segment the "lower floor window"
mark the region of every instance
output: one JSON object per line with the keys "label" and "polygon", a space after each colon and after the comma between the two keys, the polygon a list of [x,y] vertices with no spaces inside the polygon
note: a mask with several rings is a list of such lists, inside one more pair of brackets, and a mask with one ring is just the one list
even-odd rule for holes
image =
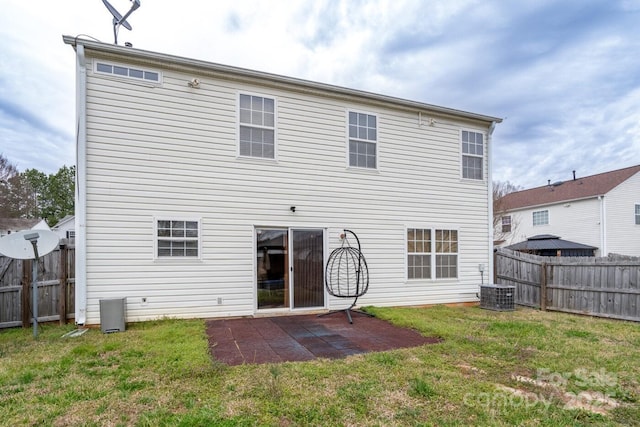
{"label": "lower floor window", "polygon": [[156,223],[157,250],[156,255],[159,258],[163,258],[186,257],[195,258],[199,257],[200,237],[200,225],[198,220],[171,220],[159,219]]}
{"label": "lower floor window", "polygon": [[453,278],[457,278],[458,250],[458,230],[412,228],[407,229],[407,279],[430,279]]}

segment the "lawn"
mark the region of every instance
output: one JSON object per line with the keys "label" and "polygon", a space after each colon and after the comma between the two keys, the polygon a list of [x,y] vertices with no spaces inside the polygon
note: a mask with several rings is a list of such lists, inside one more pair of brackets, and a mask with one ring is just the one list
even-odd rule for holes
{"label": "lawn", "polygon": [[284,426],[313,425],[331,426],[496,425],[574,426],[579,425],[640,425],[640,324],[524,309],[513,312],[494,312],[472,307],[436,307],[428,308],[368,308],[371,313],[399,325],[417,329],[426,335],[443,337],[443,342],[420,347],[354,356],[348,359],[229,367],[210,359],[203,320],[166,320],[128,325],[127,332],[105,335],[95,328],[76,338],[62,338],[73,326],[44,325],[37,340],[33,338],[31,329],[13,329],[0,331],[0,425],[91,425],[188,426],[235,425]]}

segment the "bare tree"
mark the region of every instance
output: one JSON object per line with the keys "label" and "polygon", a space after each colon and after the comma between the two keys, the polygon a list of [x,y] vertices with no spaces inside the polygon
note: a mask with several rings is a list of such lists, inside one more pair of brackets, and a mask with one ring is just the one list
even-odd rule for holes
{"label": "bare tree", "polygon": [[4,155],[0,153],[0,217],[11,217],[10,210],[11,212],[11,182],[18,174],[17,167],[8,160]]}
{"label": "bare tree", "polygon": [[[507,215],[506,207],[503,200],[504,196],[514,192],[522,190],[522,188],[507,181],[503,182],[499,181],[495,181],[493,184],[493,214],[494,240],[496,241],[505,240],[506,237],[516,231],[518,224],[514,219],[512,215]],[[510,222],[509,230],[502,229],[502,221],[504,216],[509,216]]]}

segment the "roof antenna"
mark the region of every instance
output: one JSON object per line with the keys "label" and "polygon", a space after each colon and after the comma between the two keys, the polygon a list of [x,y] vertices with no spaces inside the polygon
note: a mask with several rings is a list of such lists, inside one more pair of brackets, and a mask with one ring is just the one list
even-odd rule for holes
{"label": "roof antenna", "polygon": [[130,10],[123,16],[106,0],[102,0],[104,4],[113,16],[114,40],[114,44],[118,44],[117,38],[118,36],[119,28],[122,24],[127,30],[132,30],[131,26],[126,20],[134,11],[140,7],[140,0],[131,0],[133,4]]}

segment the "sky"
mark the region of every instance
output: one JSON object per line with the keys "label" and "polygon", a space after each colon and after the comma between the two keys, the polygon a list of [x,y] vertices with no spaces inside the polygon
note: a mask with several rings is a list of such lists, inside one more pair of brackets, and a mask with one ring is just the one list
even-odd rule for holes
{"label": "sky", "polygon": [[[133,31],[120,28],[118,43],[130,42],[136,48],[305,79],[502,118],[493,135],[493,180],[530,188],[572,178],[572,170],[580,177],[640,164],[640,0],[215,0],[141,0],[141,5],[128,19]],[[63,34],[114,43],[111,16],[101,0],[0,0],[0,152],[22,171],[33,168],[49,174],[75,163],[75,52],[61,40]],[[123,15],[132,7],[130,0],[109,0]]]}

